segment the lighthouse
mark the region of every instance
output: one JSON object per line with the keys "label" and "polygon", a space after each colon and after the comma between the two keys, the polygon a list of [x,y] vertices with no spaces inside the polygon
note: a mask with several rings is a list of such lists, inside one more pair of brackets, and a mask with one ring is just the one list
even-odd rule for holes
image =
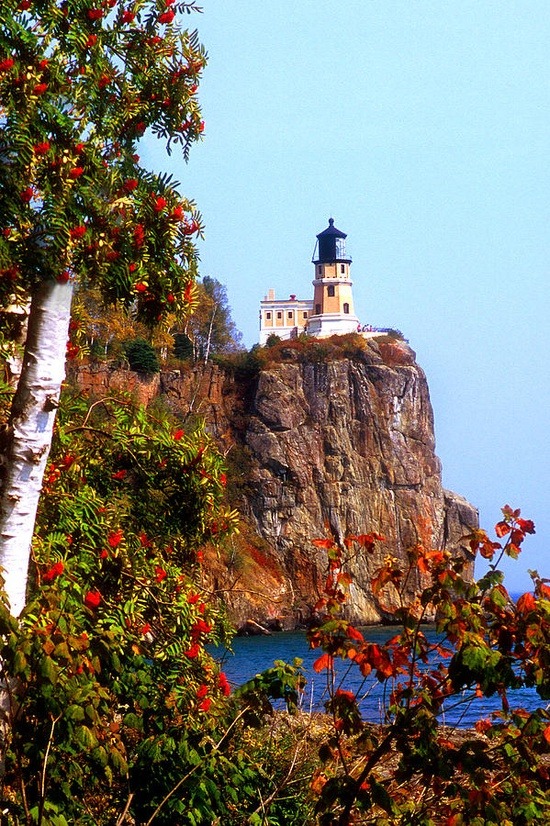
{"label": "lighthouse", "polygon": [[328,227],[316,236],[317,242],[312,260],[315,268],[315,276],[313,281],[314,293],[312,312],[308,320],[307,334],[316,337],[325,337],[333,335],[341,335],[357,331],[358,321],[354,311],[350,270],[352,259],[346,252],[345,242],[346,234],[334,226],[334,220],[330,217]]}
{"label": "lighthouse", "polygon": [[276,298],[274,290],[270,289],[260,304],[260,344],[264,345],[273,334],[282,340],[295,338],[304,333],[310,336],[319,338],[352,333],[358,331],[359,323],[354,310],[350,272],[352,259],[346,252],[345,240],[346,234],[334,226],[334,220],[330,217],[328,227],[316,236],[317,240],[312,261],[315,268],[313,284],[314,290],[313,299],[297,299],[295,294],[291,294],[289,299]]}

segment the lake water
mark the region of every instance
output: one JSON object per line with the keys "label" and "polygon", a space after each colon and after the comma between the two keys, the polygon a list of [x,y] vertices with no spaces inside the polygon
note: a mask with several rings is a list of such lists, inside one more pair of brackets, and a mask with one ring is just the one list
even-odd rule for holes
{"label": "lake water", "polygon": [[[241,685],[258,673],[272,666],[274,661],[279,659],[290,662],[296,657],[302,658],[307,684],[302,700],[303,711],[322,711],[328,698],[327,685],[327,672],[315,673],[312,666],[322,651],[309,649],[305,632],[287,632],[270,636],[238,637],[232,642],[233,654],[214,652],[218,659],[222,659],[224,671],[233,686]],[[370,676],[364,681],[357,667],[347,667],[345,662],[336,659],[337,679],[336,685],[355,692],[360,691],[360,704],[364,717],[371,722],[382,722],[385,703],[385,692],[391,690]],[[501,708],[499,697],[472,699],[465,695],[448,703],[442,719],[446,724],[470,728],[478,720]],[[540,706],[546,707],[546,702],[541,700],[533,689],[522,689],[509,692],[508,697],[511,707],[521,707],[532,710]],[[361,630],[368,641],[381,644],[398,632],[398,628],[378,626]],[[431,631],[425,632],[429,639]]]}

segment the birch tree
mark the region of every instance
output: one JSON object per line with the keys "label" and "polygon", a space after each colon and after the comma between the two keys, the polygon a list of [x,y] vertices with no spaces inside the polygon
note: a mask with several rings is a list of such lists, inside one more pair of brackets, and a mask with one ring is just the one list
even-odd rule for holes
{"label": "birch tree", "polygon": [[0,7],[0,309],[10,306],[30,307],[22,370],[14,398],[3,450],[0,509],[0,559],[12,612],[17,617],[24,606],[28,562],[35,519],[63,375],[73,293],[81,285],[93,285],[107,302],[121,302],[134,307],[136,318],[155,325],[168,313],[184,314],[193,300],[196,271],[195,236],[201,232],[201,218],[193,203],[181,196],[171,176],[154,174],[143,167],[137,154],[140,138],[147,133],[157,136],[169,153],[177,145],[186,160],[192,144],[204,129],[196,92],[206,57],[195,33],[180,27],[179,17],[197,10],[195,3],[158,0],[2,0]]}
{"label": "birch tree", "polygon": [[234,352],[242,348],[242,336],[232,319],[231,310],[228,300],[226,287],[216,279],[206,275],[197,285],[197,305],[193,313],[186,323],[185,332],[192,343],[194,362],[203,361],[207,363],[211,353],[216,354]]}

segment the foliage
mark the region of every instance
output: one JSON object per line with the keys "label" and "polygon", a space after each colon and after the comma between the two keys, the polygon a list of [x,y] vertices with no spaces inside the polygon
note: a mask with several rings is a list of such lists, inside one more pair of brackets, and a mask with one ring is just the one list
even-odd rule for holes
{"label": "foliage", "polygon": [[180,360],[188,360],[193,358],[193,344],[190,338],[184,333],[176,333],[174,337],[174,356]]}
{"label": "foliage", "polygon": [[[191,237],[200,231],[200,217],[192,203],[179,195],[170,176],[151,174],[141,167],[136,150],[140,138],[148,129],[169,146],[180,143],[185,154],[204,129],[196,96],[198,78],[205,64],[205,53],[194,34],[180,29],[174,9],[150,0],[139,0],[129,9],[113,0],[95,3],[72,0],[60,5],[54,0],[4,0],[0,13],[0,146],[3,160],[0,169],[0,306],[26,302],[27,295],[44,279],[70,280],[78,273],[80,284],[93,284],[107,301],[120,300],[134,304],[138,317],[151,324],[168,311],[183,311],[191,305],[196,253]],[[177,4],[178,11],[194,11],[195,2]]]}
{"label": "foliage", "polygon": [[107,398],[89,406],[80,396],[65,399],[35,537],[32,595],[18,625],[4,606],[0,614],[3,671],[12,692],[12,739],[7,756],[5,791],[10,823],[111,823],[126,809],[143,824],[169,794],[154,818],[156,823],[209,823],[230,804],[245,775],[255,771],[237,755],[232,763],[223,753],[231,744],[228,733],[239,707],[228,703],[229,684],[205,650],[205,643],[228,639],[223,616],[195,581],[201,562],[201,542],[221,538],[232,530],[237,516],[223,505],[225,479],[220,457],[202,430],[190,434],[168,422],[155,421],[128,400]]}
{"label": "foliage", "polygon": [[[550,816],[550,715],[543,707],[532,713],[509,709],[509,692],[522,687],[535,687],[542,700],[550,697],[550,586],[533,571],[534,590],[512,603],[497,565],[503,556],[517,557],[526,534],[534,533],[534,524],[506,505],[496,529],[497,538],[507,537],[505,544],[491,540],[483,530],[475,530],[467,537],[472,553],[489,561],[489,571],[476,583],[464,575],[465,558],[418,546],[409,551],[409,568],[404,570],[389,556],[371,581],[373,591],[402,628],[382,645],[376,644],[347,620],[343,611],[352,581],[346,564],[359,547],[370,554],[384,537],[374,534],[347,537],[342,548],[331,537],[314,541],[328,552],[329,567],[325,592],[318,605],[319,621],[310,633],[311,645],[323,649],[313,668],[326,674],[330,697],[325,707],[333,720],[333,732],[319,751],[323,765],[312,783],[318,795],[317,810],[320,824],[350,824],[356,822],[378,824],[442,824],[449,826],[464,824],[532,824],[546,822]],[[495,695],[500,697],[502,709],[459,741],[440,724],[443,709]],[[363,719],[360,700],[374,680],[388,687],[384,726],[374,726]],[[337,674],[338,660],[359,671],[363,679],[358,692],[347,691]],[[405,598],[407,578],[415,571],[421,574],[424,584],[422,592],[412,600]],[[439,640],[430,643],[422,624],[435,617]]]}
{"label": "foliage", "polygon": [[148,374],[152,374],[158,372],[160,368],[158,357],[153,347],[146,341],[142,339],[135,339],[126,343],[124,350],[131,369],[137,372]]}
{"label": "foliage", "polygon": [[368,341],[358,334],[351,334],[321,339],[305,336],[289,340],[283,340],[271,335],[265,346],[254,345],[249,352],[233,353],[225,355],[217,361],[225,368],[240,374],[253,376],[263,369],[268,369],[272,366],[284,362],[294,361],[299,363],[326,362],[339,359],[354,358],[363,358],[370,345]]}
{"label": "foliage", "polygon": [[[278,663],[234,692],[204,646],[230,638],[223,614],[199,582],[203,545],[230,536],[238,516],[224,504],[226,477],[222,460],[203,430],[186,431],[165,414],[161,421],[124,398],[105,398],[91,404],[78,395],[67,395],[63,403],[35,538],[31,597],[19,623],[0,609],[3,669],[14,701],[3,797],[7,824],[114,824],[128,817],[141,824],[322,824],[513,824],[545,823],[549,815],[550,716],[543,708],[534,713],[508,709],[508,692],[533,685],[544,699],[550,694],[550,586],[534,571],[534,591],[511,603],[497,566],[503,553],[515,558],[534,524],[505,507],[495,542],[479,529],[468,536],[471,552],[489,560],[488,572],[476,583],[464,576],[464,559],[423,547],[411,548],[406,571],[388,556],[372,580],[373,591],[401,625],[384,645],[374,644],[344,617],[351,580],[346,565],[359,548],[369,554],[383,538],[373,533],[348,537],[342,548],[330,537],[314,541],[327,552],[329,563],[325,593],[317,606],[319,621],[309,634],[312,646],[321,648],[315,669],[326,676],[330,694],[325,723],[299,715],[294,725],[272,712],[274,699],[295,710],[304,684],[301,663]],[[495,694],[501,697],[503,711],[458,738],[440,723],[441,709]],[[360,700],[373,680],[387,687],[386,718],[382,726],[363,719]],[[338,675],[338,662],[361,673],[362,689],[351,693]],[[406,600],[404,584],[413,571],[421,573],[424,588],[415,600]],[[430,643],[423,623],[435,617],[440,639]]]}
{"label": "foliage", "polygon": [[226,287],[210,276],[206,276],[196,285],[197,293],[197,302],[193,312],[187,321],[185,327],[185,333],[192,345],[194,361],[207,361],[211,354],[216,355],[234,352],[240,349],[241,336],[231,316],[231,311],[228,301]]}

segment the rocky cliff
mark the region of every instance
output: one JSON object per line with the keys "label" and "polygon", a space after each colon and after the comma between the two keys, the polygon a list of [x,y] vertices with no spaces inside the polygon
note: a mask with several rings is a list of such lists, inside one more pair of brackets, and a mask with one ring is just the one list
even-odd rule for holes
{"label": "rocky cliff", "polygon": [[[387,554],[403,559],[407,549],[421,542],[424,546],[458,550],[463,533],[477,524],[477,511],[462,498],[442,488],[439,460],[435,454],[433,416],[426,379],[407,343],[390,338],[358,343],[353,349],[325,352],[303,350],[297,345],[279,345],[271,360],[248,371],[228,371],[212,365],[200,370],[162,373],[158,390],[181,418],[200,414],[227,456],[232,494],[243,515],[243,531],[221,557],[209,552],[209,585],[223,595],[238,626],[249,620],[287,628],[308,620],[326,577],[326,552],[311,543],[329,531],[336,537],[376,531],[387,537],[375,556],[360,555],[355,558],[351,613],[356,620],[377,623],[384,615],[372,593],[369,581]],[[106,371],[99,383],[115,380]],[[419,581],[411,578],[410,589],[418,589]],[[150,385],[149,396],[158,391]]]}

